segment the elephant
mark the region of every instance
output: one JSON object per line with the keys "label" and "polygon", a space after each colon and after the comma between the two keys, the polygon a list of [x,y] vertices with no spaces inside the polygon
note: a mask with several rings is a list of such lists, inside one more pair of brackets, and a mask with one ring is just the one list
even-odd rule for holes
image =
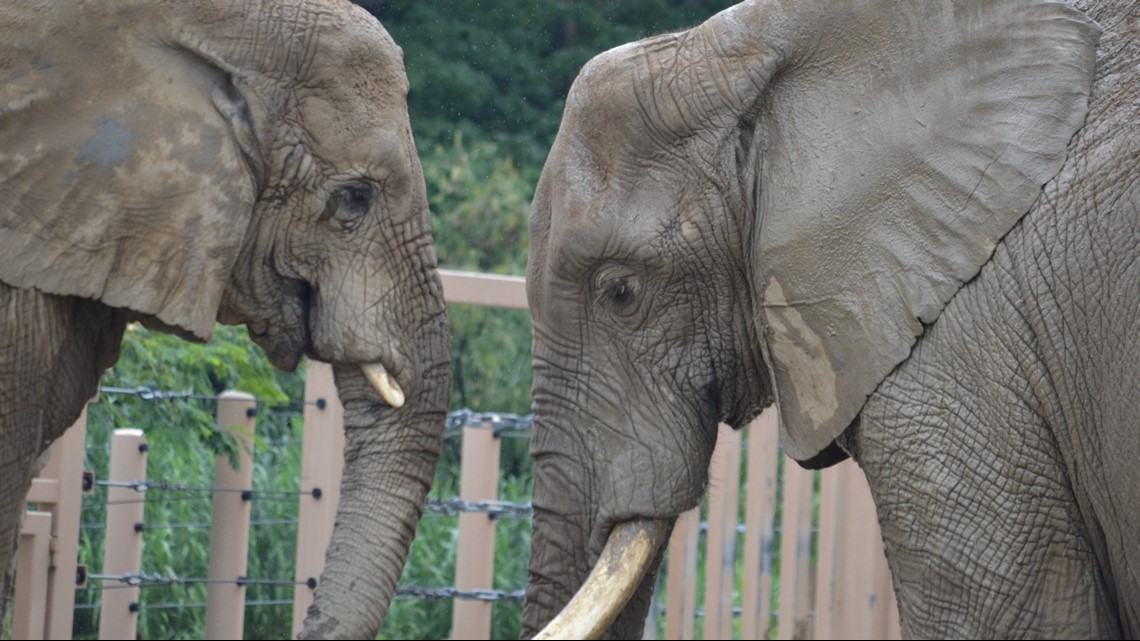
{"label": "elephant", "polygon": [[648,37],[598,54],[579,69],[532,200],[527,290],[533,321],[533,532],[521,637],[639,639],[667,536],[678,515],[698,505],[708,481],[707,469],[720,423],[738,429],[774,403],[784,455],[810,470],[852,458],[870,484],[905,636],[917,638],[1133,638],[1140,633],[1140,333],[1140,12],[1137,2],[1012,0],[899,3],[876,0],[750,0],[728,8],[690,29]]}
{"label": "elephant", "polygon": [[[326,562],[300,637],[372,638],[377,634],[396,588],[435,471],[450,397],[450,340],[424,179],[409,120],[403,52],[373,15],[345,0],[106,0],[84,3],[25,0],[0,4],[0,371],[0,489],[0,568],[12,568],[13,549],[35,461],[95,394],[101,374],[117,360],[125,327],[134,322],[197,342],[209,341],[216,323],[243,324],[274,366],[289,371],[304,357],[333,364],[347,435],[342,492]],[[5,605],[10,598],[10,570],[0,591]]]}

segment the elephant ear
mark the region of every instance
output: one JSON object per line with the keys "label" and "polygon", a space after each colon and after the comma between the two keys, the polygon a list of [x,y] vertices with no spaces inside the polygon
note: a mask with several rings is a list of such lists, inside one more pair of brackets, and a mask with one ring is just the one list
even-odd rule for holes
{"label": "elephant ear", "polygon": [[154,12],[112,1],[68,5],[70,10],[38,11],[34,3],[17,3],[0,11],[0,257],[0,281],[21,288],[35,288],[46,293],[86,297],[138,312],[141,317],[189,338],[209,339],[221,297],[244,236],[255,197],[254,159],[258,156],[247,106],[228,73],[205,57],[177,44],[155,24]]}
{"label": "elephant ear", "polygon": [[752,269],[766,356],[773,369],[785,451],[795,460],[807,461],[825,449],[857,416],[873,389],[908,355],[925,325],[934,322],[947,302],[988,261],[998,242],[1034,204],[1044,186],[1061,168],[1069,142],[1084,121],[1100,29],[1095,23],[1060,2],[861,2],[746,3],[723,12],[698,28],[714,69],[692,75],[728,79],[718,94],[721,121],[745,123],[752,145],[758,224],[752,240]]}

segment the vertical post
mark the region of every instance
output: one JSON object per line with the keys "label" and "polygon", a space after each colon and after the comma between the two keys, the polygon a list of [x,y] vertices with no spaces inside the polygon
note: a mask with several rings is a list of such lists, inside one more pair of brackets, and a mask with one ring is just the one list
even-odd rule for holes
{"label": "vertical post", "polygon": [[666,621],[664,638],[688,641],[694,639],[697,574],[697,556],[699,536],[700,506],[679,515],[667,547],[668,569],[666,587]]}
{"label": "vertical post", "polygon": [[[487,513],[475,512],[461,512],[458,517],[458,539],[456,557],[456,588],[460,590],[492,589],[493,580],[495,520]],[[500,442],[489,421],[478,425],[466,425],[463,432],[460,479],[460,499],[467,503],[496,499],[499,474]],[[490,639],[491,603],[486,601],[456,600],[453,605],[453,619],[451,639]]]}
{"label": "vertical post", "polygon": [[840,563],[848,563],[842,543],[845,534],[841,530],[845,503],[840,499],[841,485],[840,470],[843,464],[820,471],[819,527],[814,606],[816,614],[814,625],[814,639],[821,641],[839,638],[845,631],[859,638],[864,638],[857,627],[852,628],[852,622],[844,616],[842,605],[845,595],[837,583]]}
{"label": "vertical post", "polygon": [[303,625],[307,610],[313,600],[313,589],[323,569],[327,547],[330,542],[339,499],[345,444],[343,410],[335,384],[331,365],[311,360],[307,364],[303,418],[302,453],[300,487],[302,491],[300,498],[295,573],[295,580],[309,585],[298,585],[294,591],[292,638],[296,637]]}
{"label": "vertical post", "polygon": [[[103,574],[120,575],[140,572],[144,507],[143,494],[133,487],[108,486],[107,499]],[[135,639],[137,630],[137,607],[139,588],[111,580],[104,580],[99,629],[99,639]],[[146,482],[147,445],[141,429],[123,428],[113,431],[108,481],[114,483]]]}
{"label": "vertical post", "polygon": [[72,639],[75,592],[77,580],[80,518],[82,507],[87,411],[86,405],[77,420],[52,446],[52,452],[48,467],[60,481],[61,490],[58,503],[50,510],[53,514],[52,526],[53,544],[52,564],[49,573],[49,584],[46,639]]}
{"label": "vertical post", "polygon": [[886,606],[887,610],[884,639],[895,641],[903,638],[901,630],[901,623],[898,610],[896,596],[893,590],[893,582],[890,576],[890,571],[884,556],[884,568],[887,574],[887,587],[889,590],[889,595],[888,602]]}
{"label": "vertical post", "polygon": [[205,619],[205,639],[242,639],[243,631],[246,589],[243,581],[247,570],[253,470],[252,453],[255,424],[256,400],[252,395],[243,392],[227,391],[219,396],[216,413],[219,427],[234,436],[238,450],[238,467],[234,469],[228,456],[217,456],[215,460],[214,489],[212,500],[212,523],[210,538],[208,577],[212,579],[233,579],[233,583],[210,583],[207,587]]}
{"label": "vertical post", "polygon": [[[832,638],[897,638],[892,630],[897,613],[874,504],[864,474],[852,461],[846,461],[826,471],[834,477],[836,506],[829,511],[832,524],[827,530],[834,530],[834,595],[830,602],[833,609]],[[825,512],[821,510],[821,529]]]}
{"label": "vertical post", "polygon": [[50,562],[50,552],[52,515],[46,512],[32,511],[25,514],[19,537],[20,553],[17,557],[16,578],[16,593],[22,596],[20,607],[13,612],[12,639],[44,639],[48,591],[48,577],[47,568]]}
{"label": "vertical post", "polygon": [[743,567],[745,572],[742,605],[741,639],[767,639],[771,623],[772,608],[771,603],[773,577],[775,532],[774,525],[776,502],[777,476],[780,455],[779,448],[778,419],[776,408],[772,405],[748,426],[748,458],[745,515],[746,520]]}
{"label": "vertical post", "polygon": [[705,613],[702,639],[727,639],[733,636],[734,575],[736,551],[736,529],[739,488],[741,439],[740,434],[726,425],[720,424],[717,441],[711,460],[709,473],[710,479],[708,506],[708,531],[706,539],[706,575],[704,609]]}
{"label": "vertical post", "polygon": [[805,639],[810,633],[810,623],[807,616],[810,606],[811,587],[810,558],[814,472],[802,468],[793,462],[787,460],[784,466],[784,488],[781,541],[780,584],[780,595],[777,627],[779,639]]}
{"label": "vertical post", "polygon": [[[33,638],[70,639],[72,633],[78,554],[79,523],[82,504],[87,411],[85,406],[76,422],[51,444],[49,459],[29,490],[27,501],[36,504],[37,510],[47,516],[49,525],[43,543],[49,547],[51,553],[29,566],[30,560],[19,556],[19,562],[25,569],[19,572],[12,610],[17,628],[30,630],[29,624],[40,630]],[[33,580],[33,572],[43,574],[43,589],[34,597],[23,588],[41,584],[39,578]],[[32,520],[27,520],[20,536],[32,536]],[[25,620],[34,613],[44,619],[37,623],[29,623]],[[20,550],[31,549],[28,544],[21,542]],[[43,527],[39,518],[34,527]],[[18,633],[16,638],[30,638]],[[41,536],[37,530],[34,538]]]}

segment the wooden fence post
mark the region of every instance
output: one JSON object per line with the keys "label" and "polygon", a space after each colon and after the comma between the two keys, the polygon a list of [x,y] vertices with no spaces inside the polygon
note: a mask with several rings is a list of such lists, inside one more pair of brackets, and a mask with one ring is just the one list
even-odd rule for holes
{"label": "wooden fence post", "polygon": [[238,465],[235,470],[226,454],[215,458],[214,489],[212,499],[212,524],[210,535],[208,578],[213,579],[233,579],[233,583],[211,583],[207,585],[205,620],[205,639],[242,639],[243,633],[246,589],[243,582],[248,565],[253,466],[252,454],[254,443],[256,400],[252,395],[243,392],[227,391],[218,396],[216,413],[218,426],[234,437],[238,450]]}
{"label": "wooden fence post", "polygon": [[12,639],[44,639],[48,590],[48,576],[46,569],[50,562],[52,516],[49,512],[30,511],[25,513],[19,540],[19,553],[16,559],[16,593],[22,597],[20,607],[13,614]]}
{"label": "wooden fence post", "polygon": [[[122,575],[140,572],[144,507],[144,494],[133,487],[112,485],[108,487],[107,498],[103,575]],[[105,579],[103,585],[99,629],[99,639],[136,639],[138,612],[137,605],[139,589],[137,585],[125,585],[118,581]],[[146,483],[146,441],[141,429],[122,428],[113,431],[108,480],[113,483]]]}
{"label": "wooden fence post", "polygon": [[860,638],[865,638],[843,613],[837,611],[837,606],[844,598],[841,586],[837,585],[838,565],[843,562],[840,543],[845,535],[840,531],[844,506],[840,493],[840,475],[836,473],[836,467],[821,471],[820,487],[818,552],[817,556],[815,608],[817,613],[814,630],[814,638],[818,640],[837,639],[848,626],[855,627],[849,632]]}
{"label": "wooden fence post", "polygon": [[777,623],[778,639],[810,639],[811,631],[810,611],[812,593],[810,559],[812,528],[814,472],[802,468],[791,460],[784,460],[783,498],[781,544],[779,607]]}
{"label": "wooden fence post", "polygon": [[718,429],[718,438],[711,458],[706,543],[706,569],[704,619],[702,639],[727,639],[733,637],[733,617],[736,544],[736,531],[740,476],[741,434],[722,423]]}
{"label": "wooden fence post", "polygon": [[[50,553],[35,563],[21,555],[18,562],[23,569],[17,572],[17,583],[12,610],[14,638],[70,639],[72,635],[75,590],[79,571],[78,560],[79,523],[82,504],[87,410],[85,406],[76,422],[51,445],[49,460],[28,491],[27,502],[37,504],[37,509],[47,514],[50,522],[43,544],[49,544]],[[23,580],[39,583],[41,579],[33,579],[35,573],[43,575],[44,588],[36,598],[22,587]],[[21,536],[31,535],[30,528],[40,527],[26,520]],[[17,631],[34,629],[40,632],[26,634]],[[22,540],[20,550],[30,549]]]}
{"label": "wooden fence post", "polygon": [[767,639],[771,625],[775,535],[774,524],[777,495],[777,475],[780,459],[777,409],[772,405],[748,426],[748,453],[745,516],[746,521],[743,560],[744,571],[741,630],[741,639]]}
{"label": "wooden fence post", "polygon": [[665,639],[694,640],[695,616],[696,612],[697,558],[699,538],[700,510],[699,506],[679,516],[669,541],[667,551],[666,608]]}
{"label": "wooden fence post", "polygon": [[[461,590],[493,589],[495,520],[488,514],[481,512],[461,512],[458,517],[458,539],[456,557],[456,589]],[[496,499],[499,474],[500,442],[488,420],[480,425],[465,425],[463,432],[460,479],[460,499],[469,503]],[[490,639],[491,603],[486,601],[456,599],[453,604],[453,619],[450,639]]]}
{"label": "wooden fence post", "polygon": [[846,461],[824,471],[821,482],[818,595],[816,600],[817,624],[816,639],[899,639],[897,612],[874,505],[864,474],[852,461]]}
{"label": "wooden fence post", "polygon": [[300,498],[295,571],[295,581],[308,584],[295,587],[291,637],[295,638],[303,626],[308,607],[312,604],[314,588],[323,569],[338,506],[345,445],[343,410],[336,388],[331,365],[311,360],[307,364],[303,418],[302,453],[300,487],[302,491]]}

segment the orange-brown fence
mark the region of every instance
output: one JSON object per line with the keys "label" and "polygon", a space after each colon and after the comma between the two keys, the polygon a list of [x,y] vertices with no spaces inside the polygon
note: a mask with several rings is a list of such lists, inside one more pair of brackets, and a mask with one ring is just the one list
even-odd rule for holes
{"label": "orange-brown fence", "polygon": [[710,468],[710,487],[703,506],[680,517],[670,541],[665,566],[663,638],[674,639],[895,639],[900,638],[897,614],[871,496],[861,471],[850,460],[824,471],[806,471],[780,454],[778,444],[778,418],[771,408],[738,433],[722,425]]}
{"label": "orange-brown fence", "polygon": [[[898,620],[873,505],[861,472],[849,461],[819,473],[803,470],[780,454],[776,412],[770,409],[739,433],[722,426],[710,470],[710,488],[703,506],[679,518],[668,549],[644,638],[835,639],[899,639]],[[53,446],[52,458],[28,495],[30,509],[21,534],[12,634],[15,639],[70,638],[74,590],[87,576],[76,560],[85,424],[83,418]],[[343,428],[330,366],[314,362],[309,365],[306,381],[299,518],[292,637],[298,631],[322,565],[338,498]],[[490,513],[476,511],[460,514],[454,590],[469,593],[492,592],[494,519]],[[497,497],[499,440],[489,425],[468,424],[463,431],[460,496],[463,503],[493,502]],[[243,574],[248,536],[248,503],[216,495],[211,547],[218,576]],[[526,301],[522,278],[444,272],[444,289],[448,302],[525,309]],[[218,585],[207,611],[207,638],[238,638],[245,596],[240,579]],[[490,603],[476,599],[455,600],[451,639],[488,639],[490,632]],[[125,490],[145,476],[145,447],[134,429],[118,436],[120,468],[112,468],[110,481]],[[107,540],[127,546],[104,559],[104,574],[138,572],[136,542],[142,532],[129,515],[115,524],[128,530]],[[226,394],[227,403],[219,403],[219,421],[224,426],[238,425],[253,434],[252,398]],[[117,600],[102,607],[123,608],[100,618],[117,623],[123,629],[100,631],[101,638],[134,638],[128,590],[115,590]],[[237,471],[222,471],[214,486],[248,486],[248,458]]]}

